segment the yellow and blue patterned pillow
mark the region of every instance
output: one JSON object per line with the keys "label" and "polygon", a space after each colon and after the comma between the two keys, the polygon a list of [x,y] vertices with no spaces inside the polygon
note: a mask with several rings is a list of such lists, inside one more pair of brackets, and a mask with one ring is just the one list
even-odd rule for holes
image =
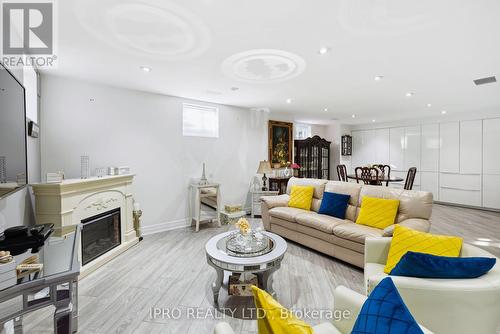
{"label": "yellow and blue patterned pillow", "polygon": [[398,210],[399,206],[399,200],[392,199],[388,199],[374,198],[366,196],[362,198],[361,209],[358,217],[356,221],[357,224],[365,225],[381,229],[384,229],[389,226],[394,224]]}
{"label": "yellow and blue patterned pillow", "polygon": [[255,286],[252,286],[252,290],[258,317],[257,322],[259,334],[315,334],[311,326],[303,321],[295,317],[294,314],[285,308],[275,300],[265,291],[260,289]]}
{"label": "yellow and blue patterned pillow", "polygon": [[288,205],[290,207],[292,207],[306,210],[310,210],[311,208],[314,190],[314,186],[299,186],[295,185],[291,187],[290,199]]}
{"label": "yellow and blue patterned pillow", "polygon": [[438,235],[417,231],[400,225],[396,225],[394,231],[389,251],[387,262],[384,271],[386,274],[390,274],[392,270],[398,263],[403,256],[409,251],[434,255],[452,257],[457,257],[460,255],[463,239],[459,237],[452,236]]}

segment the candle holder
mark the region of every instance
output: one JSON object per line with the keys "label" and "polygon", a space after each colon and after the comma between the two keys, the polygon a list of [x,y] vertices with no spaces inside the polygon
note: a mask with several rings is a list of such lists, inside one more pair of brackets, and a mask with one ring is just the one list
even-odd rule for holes
{"label": "candle holder", "polygon": [[81,156],[81,179],[88,179],[90,176],[90,169],[89,160],[89,156]]}
{"label": "candle holder", "polygon": [[134,227],[136,231],[136,234],[139,239],[139,241],[141,241],[143,240],[141,228],[141,222],[140,218],[142,215],[142,210],[133,210],[133,213]]}
{"label": "candle holder", "polygon": [[7,181],[6,163],[6,157],[4,156],[0,156],[0,183],[6,183]]}

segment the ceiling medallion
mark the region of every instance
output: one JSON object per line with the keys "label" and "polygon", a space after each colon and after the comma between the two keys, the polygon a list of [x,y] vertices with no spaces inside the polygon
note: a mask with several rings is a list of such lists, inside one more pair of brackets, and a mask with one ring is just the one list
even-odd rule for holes
{"label": "ceiling medallion", "polygon": [[199,56],[207,50],[211,43],[211,37],[208,29],[198,17],[185,8],[167,0],[78,0],[76,4],[77,14],[83,27],[95,37],[109,45],[142,56],[149,56],[169,60],[184,59]]}
{"label": "ceiling medallion", "polygon": [[293,78],[301,74],[306,69],[306,63],[303,58],[295,54],[283,50],[267,49],[257,49],[246,51],[232,55],[223,61],[222,66],[222,70],[224,74],[232,78],[243,82],[252,83],[259,83],[264,84],[282,82]]}

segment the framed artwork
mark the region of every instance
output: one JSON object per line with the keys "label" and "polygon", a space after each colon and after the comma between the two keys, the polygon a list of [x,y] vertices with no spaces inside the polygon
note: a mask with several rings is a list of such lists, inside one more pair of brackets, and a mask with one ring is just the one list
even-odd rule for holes
{"label": "framed artwork", "polygon": [[281,167],[292,161],[293,137],[293,123],[274,121],[270,120],[269,123],[268,132],[269,140],[268,144],[269,156],[269,160],[272,166],[279,165]]}

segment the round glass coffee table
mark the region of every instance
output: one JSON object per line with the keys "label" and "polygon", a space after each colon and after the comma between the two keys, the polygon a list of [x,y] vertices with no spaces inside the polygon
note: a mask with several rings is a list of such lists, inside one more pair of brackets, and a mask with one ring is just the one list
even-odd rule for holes
{"label": "round glass coffee table", "polygon": [[275,295],[272,285],[272,275],[276,270],[280,268],[281,262],[287,249],[287,243],[283,238],[273,233],[264,231],[260,232],[259,238],[255,238],[246,246],[237,241],[242,238],[233,231],[217,234],[209,240],[205,246],[207,259],[208,264],[216,270],[217,274],[216,280],[212,285],[214,303],[218,306],[218,295],[223,283],[225,271],[236,273],[251,273],[256,274],[259,286],[272,295]]}

